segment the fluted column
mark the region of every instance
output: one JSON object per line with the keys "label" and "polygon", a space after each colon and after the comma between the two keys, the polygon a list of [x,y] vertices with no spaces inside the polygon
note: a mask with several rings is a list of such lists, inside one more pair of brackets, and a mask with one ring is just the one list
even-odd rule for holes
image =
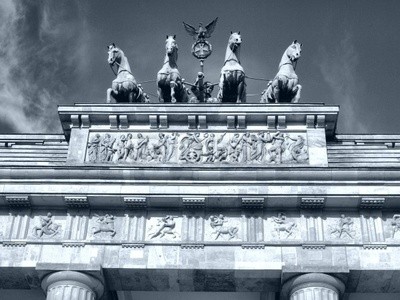
{"label": "fluted column", "polygon": [[68,300],[72,299],[77,300],[95,300],[100,298],[104,291],[104,286],[102,282],[93,276],[84,273],[73,271],[59,271],[48,275],[43,279],[41,285],[46,294],[46,300]]}
{"label": "fluted column", "polygon": [[284,300],[339,300],[345,289],[345,286],[342,281],[332,276],[326,274],[320,273],[310,273],[302,275],[292,278],[283,285],[281,293],[281,299]]}

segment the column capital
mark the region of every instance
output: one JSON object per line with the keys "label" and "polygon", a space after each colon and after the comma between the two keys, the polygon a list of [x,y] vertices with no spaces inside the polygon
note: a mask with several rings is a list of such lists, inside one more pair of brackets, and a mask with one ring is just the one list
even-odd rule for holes
{"label": "column capital", "polygon": [[56,271],[58,272],[51,273],[44,277],[41,283],[41,286],[45,293],[47,294],[48,291],[54,287],[58,286],[67,285],[73,285],[78,286],[93,292],[96,296],[96,299],[98,299],[103,295],[104,291],[104,284],[98,279],[90,275],[81,272],[73,271]]}
{"label": "column capital", "polygon": [[322,273],[309,273],[297,276],[290,279],[284,283],[281,292],[281,300],[288,300],[292,294],[299,290],[307,288],[324,288],[329,289],[340,295],[344,294],[345,287],[344,283],[336,277]]}

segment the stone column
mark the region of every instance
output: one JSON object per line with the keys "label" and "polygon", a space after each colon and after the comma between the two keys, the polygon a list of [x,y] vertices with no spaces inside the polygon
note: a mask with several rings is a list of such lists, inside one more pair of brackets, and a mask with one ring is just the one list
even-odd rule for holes
{"label": "stone column", "polygon": [[104,286],[102,282],[93,276],[84,273],[73,271],[59,271],[48,275],[43,279],[41,285],[46,294],[46,300],[68,300],[72,299],[77,300],[95,300],[100,298],[103,294],[104,290]]}
{"label": "stone column", "polygon": [[302,275],[293,278],[288,281],[283,285],[281,293],[281,299],[284,300],[339,300],[344,292],[345,286],[342,281],[332,276],[326,274],[320,273],[310,273]]}

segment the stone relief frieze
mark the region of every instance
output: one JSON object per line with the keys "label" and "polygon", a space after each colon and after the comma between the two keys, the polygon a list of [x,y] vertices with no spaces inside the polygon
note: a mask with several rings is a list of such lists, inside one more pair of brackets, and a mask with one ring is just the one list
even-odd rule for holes
{"label": "stone relief frieze", "polygon": [[124,134],[110,133],[92,133],[87,144],[86,162],[95,163],[182,163],[201,164],[216,163],[239,164],[308,164],[308,148],[305,133],[285,133],[278,131],[276,132],[248,132],[244,133],[226,132],[194,132],[184,133],[168,132],[128,133]]}
{"label": "stone relief frieze", "polygon": [[343,213],[340,217],[340,219],[336,221],[336,225],[334,226],[330,226],[330,232],[331,236],[333,236],[339,239],[341,239],[347,237],[347,238],[354,239],[355,237],[354,222],[352,218],[344,215]]}
{"label": "stone relief frieze", "polygon": [[181,225],[180,218],[178,223],[178,217],[170,215],[167,215],[162,217],[154,217],[149,220],[148,219],[147,238],[150,240],[162,240],[177,241],[180,239],[180,235],[178,229]]}
{"label": "stone relief frieze", "polygon": [[173,216],[167,215],[167,216],[162,218],[158,220],[158,224],[153,232],[149,233],[150,238],[153,239],[157,237],[162,238],[166,235],[171,235],[174,240],[177,236],[177,233],[175,229],[176,225],[176,223]]}
{"label": "stone relief frieze", "polygon": [[398,214],[394,214],[391,222],[392,230],[391,236],[393,239],[399,236],[398,235],[397,233],[400,231],[400,215]]}
{"label": "stone relief frieze", "polygon": [[218,214],[220,215],[212,215],[209,217],[210,225],[213,231],[212,230],[211,234],[214,238],[214,240],[219,240],[220,236],[222,240],[226,240],[239,239],[238,235],[239,227],[237,226],[233,226],[229,220],[222,214]]}
{"label": "stone relief frieze", "polygon": [[291,237],[293,238],[295,234],[295,232],[297,228],[297,224],[293,221],[289,221],[284,213],[278,213],[277,217],[272,217],[272,221],[274,222],[273,235],[274,236],[275,236],[279,239],[287,239]]}
{"label": "stone relief frieze", "polygon": [[42,238],[43,236],[52,237],[53,237],[60,233],[61,225],[53,222],[53,217],[51,213],[50,212],[45,216],[39,216],[40,220],[40,224],[39,226],[35,226],[32,230],[33,236],[37,237],[38,238]]}
{"label": "stone relief frieze", "polygon": [[93,232],[91,233],[95,236],[96,234],[105,233],[109,233],[110,237],[114,237],[117,233],[114,226],[115,218],[113,215],[109,214],[102,215],[102,216],[96,214],[94,215],[96,218],[96,222],[95,226],[92,227]]}
{"label": "stone relief frieze", "polygon": [[39,211],[31,216],[27,215],[10,215],[8,212],[0,216],[0,239],[37,240],[45,243],[46,239],[67,240],[80,240],[87,242],[94,240],[132,241],[146,243],[154,243],[167,242],[179,243],[185,241],[196,243],[231,242],[248,241],[261,243],[266,242],[300,243],[308,241],[316,241],[314,235],[318,235],[320,242],[329,241],[333,243],[346,243],[353,244],[385,241],[398,244],[400,239],[400,214],[386,214],[383,218],[377,217],[370,217],[354,213],[340,214],[333,212],[327,212],[322,215],[315,214],[314,218],[306,219],[298,212],[260,212],[253,216],[233,211],[204,215],[200,214],[196,219],[185,219],[185,215],[178,212],[169,212],[163,213],[150,211],[139,217],[134,214],[112,214],[108,212],[96,212],[86,216],[71,216],[67,213],[63,215]]}

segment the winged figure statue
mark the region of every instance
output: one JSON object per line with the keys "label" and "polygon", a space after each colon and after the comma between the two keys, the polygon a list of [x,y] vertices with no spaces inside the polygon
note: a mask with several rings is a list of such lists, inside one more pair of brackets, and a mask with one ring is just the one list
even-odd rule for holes
{"label": "winged figure statue", "polygon": [[205,40],[205,39],[210,37],[214,30],[215,29],[218,18],[218,17],[204,27],[201,22],[199,25],[199,28],[197,29],[191,25],[188,24],[184,22],[183,23],[185,30],[196,40]]}

